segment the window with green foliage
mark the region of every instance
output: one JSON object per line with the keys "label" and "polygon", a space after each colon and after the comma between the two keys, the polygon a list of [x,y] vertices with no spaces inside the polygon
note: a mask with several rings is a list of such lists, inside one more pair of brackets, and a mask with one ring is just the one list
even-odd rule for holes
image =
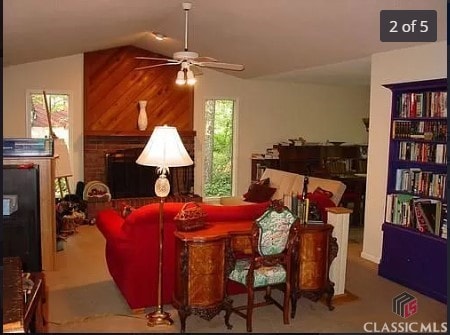
{"label": "window with green foliage", "polygon": [[228,99],[208,99],[205,104],[205,131],[204,168],[203,174],[204,178],[204,197],[211,197],[232,196],[233,169],[233,148],[234,126],[234,119],[235,101]]}

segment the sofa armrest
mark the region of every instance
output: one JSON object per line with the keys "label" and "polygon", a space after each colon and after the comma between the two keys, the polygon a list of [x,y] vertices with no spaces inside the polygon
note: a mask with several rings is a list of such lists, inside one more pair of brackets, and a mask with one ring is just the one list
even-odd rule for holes
{"label": "sofa armrest", "polygon": [[127,239],[122,229],[123,224],[125,220],[120,214],[116,211],[112,209],[107,209],[100,211],[97,215],[96,219],[96,223],[97,227],[103,235],[107,241],[114,240],[122,240]]}

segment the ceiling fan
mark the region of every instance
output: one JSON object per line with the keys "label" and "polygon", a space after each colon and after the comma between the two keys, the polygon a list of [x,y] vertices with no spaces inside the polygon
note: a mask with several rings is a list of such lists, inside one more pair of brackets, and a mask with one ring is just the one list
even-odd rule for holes
{"label": "ceiling fan", "polygon": [[201,74],[201,70],[197,67],[213,68],[236,71],[242,71],[245,65],[220,62],[214,58],[208,57],[199,57],[199,54],[188,50],[188,14],[193,4],[186,2],[182,3],[182,7],[185,12],[185,26],[184,47],[184,51],[175,52],[172,59],[170,58],[146,57],[135,57],[136,59],[147,60],[160,61],[164,62],[136,68],[138,70],[148,69],[168,65],[181,65],[181,69],[178,71],[176,83],[182,85],[186,83],[192,85],[196,82],[194,74],[198,75]]}

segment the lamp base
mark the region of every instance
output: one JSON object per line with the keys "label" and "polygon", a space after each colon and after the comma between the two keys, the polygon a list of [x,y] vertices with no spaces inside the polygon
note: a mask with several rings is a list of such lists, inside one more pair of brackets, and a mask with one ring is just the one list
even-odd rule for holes
{"label": "lamp base", "polygon": [[146,315],[147,320],[148,318],[147,326],[151,327],[161,325],[171,325],[175,322],[170,318],[170,314],[161,310],[162,309],[158,309],[153,312]]}

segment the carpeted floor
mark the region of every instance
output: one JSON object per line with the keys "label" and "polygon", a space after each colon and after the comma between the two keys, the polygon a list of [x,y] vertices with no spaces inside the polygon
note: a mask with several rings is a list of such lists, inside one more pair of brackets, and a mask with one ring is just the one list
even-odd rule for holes
{"label": "carpeted floor", "polygon": [[[441,303],[376,275],[378,266],[359,257],[362,247],[362,227],[350,228],[346,288],[348,295],[335,297],[334,304],[336,308],[332,312],[320,301],[316,303],[304,298],[298,301],[296,318],[288,325],[283,324],[281,311],[272,306],[255,309],[253,321],[255,333],[311,333],[364,332],[365,328],[372,330],[387,323],[389,328],[394,323],[405,322],[428,325],[433,324],[439,325],[447,320],[447,305]],[[177,313],[172,306],[165,306],[165,310],[170,312],[175,322],[172,326],[160,326],[152,328],[146,325],[145,314],[154,308],[138,313],[131,312],[109,275],[104,257],[105,240],[95,226],[80,226],[76,234],[68,238],[63,250],[57,253],[57,271],[46,272],[46,281],[48,289],[48,331],[63,333],[67,332],[166,333],[179,333],[179,321]],[[206,321],[195,315],[188,317],[186,331],[196,333],[245,333],[245,320],[235,315],[231,316],[232,330],[227,330],[223,323],[223,312],[210,321]],[[419,309],[418,313],[405,320],[392,312],[392,298],[405,291],[417,297]],[[232,296],[237,304],[245,301],[245,295]]]}

